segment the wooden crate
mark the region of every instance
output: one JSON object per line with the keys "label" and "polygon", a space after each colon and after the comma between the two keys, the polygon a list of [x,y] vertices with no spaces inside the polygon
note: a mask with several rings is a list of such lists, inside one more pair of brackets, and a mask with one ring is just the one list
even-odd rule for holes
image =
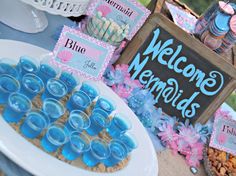
{"label": "wooden crate", "polygon": [[[212,68],[222,71],[224,74],[225,81],[222,90],[217,93],[214,97],[204,97],[200,100],[204,107],[201,107],[201,111],[196,118],[191,122],[198,122],[205,123],[210,117],[225,100],[231,93],[236,87],[236,70],[231,63],[227,62],[223,57],[218,55],[192,36],[188,34],[177,26],[171,21],[162,14],[158,13],[151,16],[139,32],[129,44],[117,63],[119,64],[123,63],[130,64],[134,62],[132,62],[139,52],[144,50],[150,43],[152,36],[153,31],[157,28],[160,27],[176,40],[178,42],[189,48],[185,53],[191,53],[190,56],[199,55],[199,67],[203,66],[206,62],[207,65],[203,67],[207,72],[207,69]],[[168,107],[166,107],[162,110],[168,114],[174,116],[175,114],[169,114],[173,111],[168,110]],[[161,6],[162,0],[156,5]],[[161,106],[157,104],[158,107],[164,107],[163,103]],[[155,65],[149,64],[150,67],[154,67]],[[180,85],[185,85],[182,81]],[[155,10],[160,11],[160,9],[158,8]],[[156,71],[160,68],[156,67]],[[166,39],[167,35],[162,40]],[[144,61],[144,58],[139,59]],[[170,73],[166,72],[167,76]],[[177,113],[176,116],[180,116]],[[179,78],[180,82],[182,80]],[[152,70],[155,71],[155,69]]]}

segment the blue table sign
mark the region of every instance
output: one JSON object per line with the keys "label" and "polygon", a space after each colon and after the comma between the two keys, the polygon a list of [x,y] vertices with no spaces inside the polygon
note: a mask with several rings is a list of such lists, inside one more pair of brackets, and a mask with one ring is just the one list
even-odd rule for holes
{"label": "blue table sign", "polygon": [[80,31],[64,26],[60,37],[57,43],[53,52],[54,53],[54,57],[51,62],[59,67],[63,70],[83,76],[88,79],[93,80],[100,80],[114,52],[115,48],[108,44],[91,37],[85,34]]}

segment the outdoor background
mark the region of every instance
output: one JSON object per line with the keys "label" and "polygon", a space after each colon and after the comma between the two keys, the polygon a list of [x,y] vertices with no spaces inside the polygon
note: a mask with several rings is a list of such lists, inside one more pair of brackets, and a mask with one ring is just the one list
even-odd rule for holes
{"label": "outdoor background", "polygon": [[214,2],[214,0],[180,0],[185,3],[190,7],[196,12],[199,14],[203,13],[207,8],[210,4]]}
{"label": "outdoor background", "polygon": [[[213,3],[216,1],[214,0],[180,0],[185,3],[197,13],[200,15],[201,14]],[[236,92],[235,92],[227,99],[227,103],[236,111]]]}

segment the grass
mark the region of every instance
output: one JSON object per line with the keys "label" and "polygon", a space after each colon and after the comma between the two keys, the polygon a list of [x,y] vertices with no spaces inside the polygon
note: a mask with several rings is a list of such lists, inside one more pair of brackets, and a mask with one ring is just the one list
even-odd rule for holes
{"label": "grass", "polygon": [[231,97],[230,95],[226,101],[226,103],[230,106],[236,111],[236,92],[235,92],[231,94]]}

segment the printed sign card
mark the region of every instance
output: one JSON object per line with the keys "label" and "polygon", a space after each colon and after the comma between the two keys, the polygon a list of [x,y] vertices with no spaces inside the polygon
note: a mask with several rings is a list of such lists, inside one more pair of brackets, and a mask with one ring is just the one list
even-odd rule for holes
{"label": "printed sign card", "polygon": [[192,33],[195,27],[196,21],[197,23],[197,18],[189,13],[190,12],[187,12],[174,5],[170,4],[172,3],[165,2],[173,18],[174,23],[184,30],[189,33]]}
{"label": "printed sign card", "polygon": [[129,27],[129,32],[127,37],[130,41],[133,37],[142,26],[148,17],[151,13],[151,12],[138,2],[135,0],[95,0],[93,1],[92,1],[88,8],[87,15],[92,16],[98,11],[101,11],[104,17],[111,19],[120,25],[128,25]]}
{"label": "printed sign card", "polygon": [[54,50],[54,57],[52,60],[52,62],[62,69],[85,77],[92,80],[100,80],[114,52],[115,48],[112,46],[99,40],[93,38],[81,32],[71,28],[64,26],[63,30]]}
{"label": "printed sign card", "polygon": [[212,134],[210,144],[211,147],[216,148],[223,151],[236,155],[236,121],[231,119],[228,117],[216,117],[214,123],[213,133]]}

